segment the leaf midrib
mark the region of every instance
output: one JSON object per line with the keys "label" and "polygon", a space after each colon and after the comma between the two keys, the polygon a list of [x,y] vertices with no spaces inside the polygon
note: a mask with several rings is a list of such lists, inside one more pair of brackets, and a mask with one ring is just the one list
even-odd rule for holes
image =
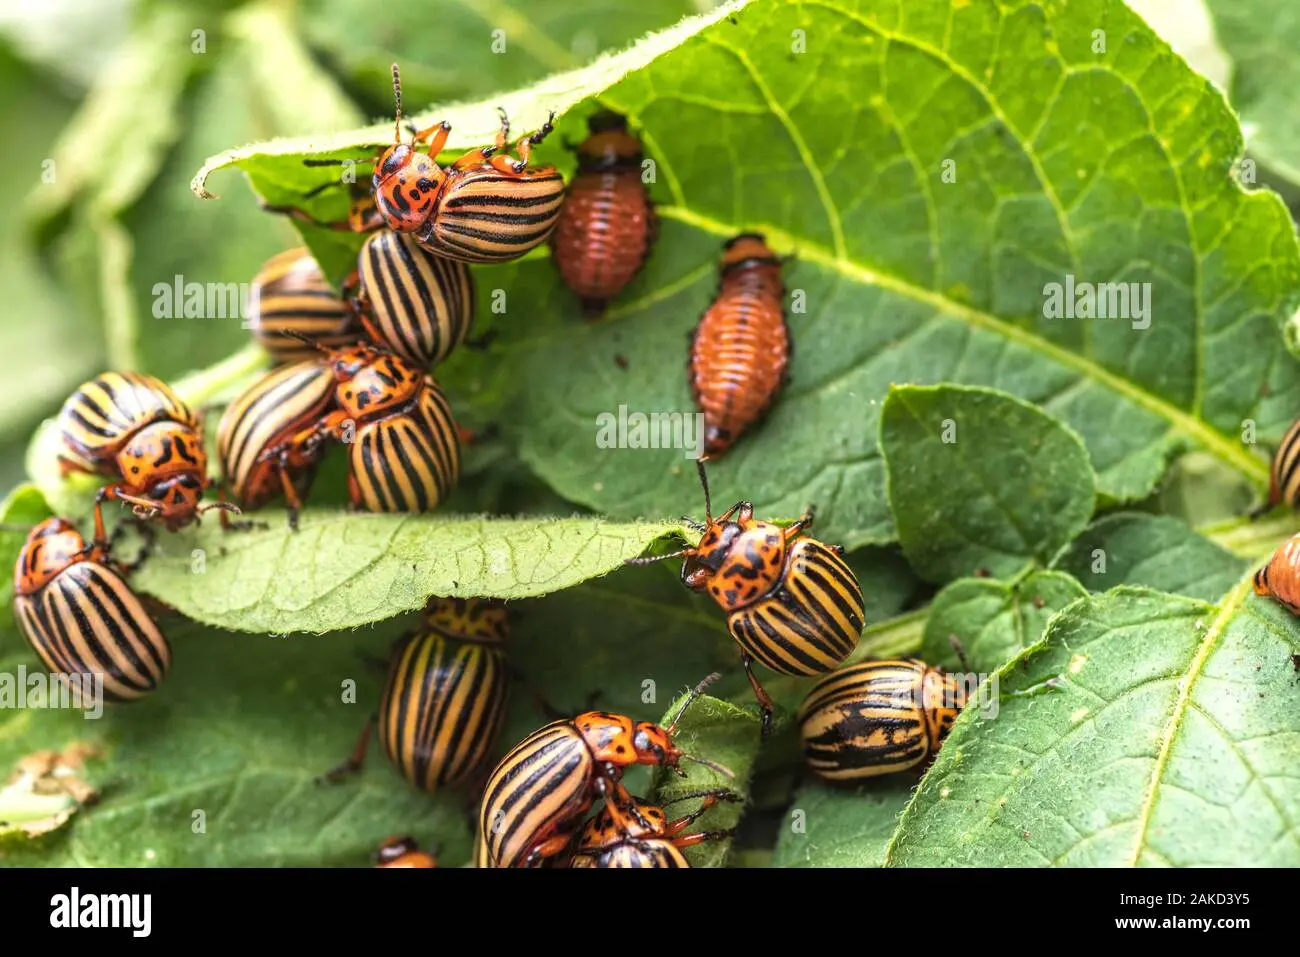
{"label": "leaf midrib", "polygon": [[1161,745],[1147,785],[1145,797],[1137,819],[1137,830],[1129,866],[1137,866],[1145,848],[1146,839],[1163,776],[1173,749],[1173,745],[1191,702],[1192,691],[1205,665],[1223,633],[1252,589],[1254,568],[1243,577],[1219,605],[1219,611],[1198,648],[1179,686],[1179,693],[1162,734]]}
{"label": "leaf midrib", "polygon": [[[776,250],[797,253],[798,260],[810,262],[859,284],[875,286],[959,319],[971,326],[988,331],[1055,362],[1131,401],[1135,405],[1169,423],[1171,432],[1191,439],[1261,488],[1268,484],[1269,463],[1246,452],[1236,441],[1212,428],[1207,422],[1146,391],[1131,380],[1109,370],[1092,359],[1070,351],[990,313],[952,300],[940,292],[920,287],[898,277],[881,272],[848,256],[837,256],[823,246],[809,243],[770,223],[747,223],[745,228],[762,230]],[[741,228],[680,206],[658,207],[658,215],[722,238],[733,236]]]}

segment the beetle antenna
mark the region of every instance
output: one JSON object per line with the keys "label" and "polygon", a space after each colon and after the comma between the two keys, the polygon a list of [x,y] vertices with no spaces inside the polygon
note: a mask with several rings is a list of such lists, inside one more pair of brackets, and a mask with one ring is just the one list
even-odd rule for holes
{"label": "beetle antenna", "polygon": [[672,719],[664,730],[670,736],[675,733],[678,723],[688,708],[702,693],[706,688],[721,677],[719,672],[713,672],[707,676],[688,694]]}
{"label": "beetle antenna", "polygon": [[327,355],[331,354],[331,350],[317,341],[302,333],[296,330],[285,329],[280,331],[281,335],[300,341]]}
{"label": "beetle antenna", "polygon": [[966,672],[971,673],[972,669],[963,644],[956,634],[949,634],[948,641],[956,654],[962,666]]}
{"label": "beetle antenna", "polygon": [[706,523],[712,525],[711,495],[704,463],[708,457],[702,455],[697,461],[697,471],[704,494],[706,506]]}
{"label": "beetle antenna", "polygon": [[0,523],[0,532],[28,533],[34,526],[26,525],[21,525],[5,523]]}
{"label": "beetle antenna", "polygon": [[729,778],[734,779],[735,775],[733,771],[721,764],[710,760],[683,753],[681,757],[705,766]]}
{"label": "beetle antenna", "polygon": [[646,565],[689,555],[694,550],[689,548],[663,555],[646,557],[638,557],[625,560],[624,564],[635,565]]}
{"label": "beetle antenna", "polygon": [[395,61],[391,68],[392,82],[395,101],[395,142],[400,144],[401,140],[402,102],[401,85],[399,67]]}

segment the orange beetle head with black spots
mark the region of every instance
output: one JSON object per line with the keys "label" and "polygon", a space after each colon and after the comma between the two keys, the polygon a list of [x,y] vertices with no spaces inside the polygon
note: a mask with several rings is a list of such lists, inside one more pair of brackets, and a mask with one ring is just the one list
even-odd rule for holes
{"label": "orange beetle head with black spots", "polygon": [[[372,182],[376,203],[389,227],[400,232],[416,231],[429,219],[438,195],[447,179],[447,173],[437,164],[435,156],[417,151],[418,133],[409,144],[401,142],[402,105],[399,69],[394,63],[392,71],[396,118],[394,143],[381,154],[374,168]],[[449,130],[450,126],[444,123],[442,128]]]}
{"label": "orange beetle head with black spots", "polygon": [[665,725],[644,721],[635,722],[627,716],[604,711],[585,712],[574,719],[573,724],[597,762],[620,769],[638,765],[649,765],[670,768],[684,776],[678,765],[683,757],[708,766],[729,776],[734,776],[727,768],[685,753],[674,741],[679,722],[689,707],[719,675],[715,672],[706,677],[687,695],[670,721]]}
{"label": "orange beetle head with black spots", "polygon": [[85,540],[77,529],[64,518],[53,517],[43,521],[31,529],[18,557],[14,571],[14,588],[17,595],[30,595],[39,591],[61,572],[85,558],[100,559],[87,552]]}

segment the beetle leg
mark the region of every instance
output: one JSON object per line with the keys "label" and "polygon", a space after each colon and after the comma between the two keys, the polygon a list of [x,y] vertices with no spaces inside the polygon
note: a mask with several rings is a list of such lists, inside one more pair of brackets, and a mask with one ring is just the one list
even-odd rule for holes
{"label": "beetle leg", "polygon": [[430,157],[436,157],[444,148],[452,128],[449,121],[444,120],[425,129],[414,132],[414,141],[419,144],[428,140],[428,153]]}
{"label": "beetle leg", "polygon": [[358,231],[351,220],[333,221],[320,220],[303,210],[293,206],[270,204],[263,202],[260,207],[265,212],[287,216],[300,222],[320,228],[337,231],[352,232]]}
{"label": "beetle leg", "polygon": [[497,146],[487,146],[464,153],[451,164],[451,169],[460,170],[481,165],[497,152]]}
{"label": "beetle leg", "polygon": [[510,126],[508,115],[503,107],[498,106],[497,110],[501,123],[500,127],[495,139],[495,151],[502,151],[507,149],[508,140],[510,131]]}
{"label": "beetle leg", "polygon": [[680,833],[720,801],[736,802],[740,800],[739,796],[728,789],[715,789],[684,794],[665,803],[662,807],[666,807],[676,803],[694,798],[704,798],[698,809],[690,814],[666,824],[663,836],[670,838]]}
{"label": "beetle leg", "polygon": [[711,841],[728,839],[734,835],[734,829],[702,832],[678,836],[671,839],[671,843],[678,848],[684,848]]}
{"label": "beetle leg", "polygon": [[532,147],[541,144],[554,129],[553,122],[555,114],[552,110],[547,120],[540,129],[528,136],[520,139],[516,145],[516,150],[522,162],[526,165],[530,157]]}
{"label": "beetle leg", "polygon": [[514,160],[508,155],[492,155],[487,161],[494,169],[503,174],[510,176],[520,176],[528,164],[523,160]]}
{"label": "beetle leg", "polygon": [[564,833],[547,838],[540,842],[525,855],[518,866],[522,868],[538,868],[547,860],[561,854],[568,845],[570,840],[570,834]]}
{"label": "beetle leg", "polygon": [[111,546],[106,533],[102,510],[102,503],[106,500],[111,500],[112,486],[106,486],[99,489],[96,494],[94,504],[94,534],[92,542],[95,547],[107,550]]}
{"label": "beetle leg", "polygon": [[814,521],[815,507],[809,506],[802,517],[786,528],[784,534],[786,541],[788,541],[797,535],[802,531],[811,527]]}
{"label": "beetle leg", "polygon": [[348,491],[350,507],[351,511],[358,511],[363,509],[363,500],[359,484],[353,472],[349,469],[348,476]]}
{"label": "beetle leg", "polygon": [[742,650],[741,655],[742,662],[745,672],[762,712],[761,739],[765,740],[770,736],[773,717],[773,704],[770,697],[756,677],[753,672],[753,660],[749,654]]}
{"label": "beetle leg", "polygon": [[288,519],[291,531],[296,532],[298,528],[299,511],[303,505],[294,485],[289,469],[290,449],[284,449],[280,454],[277,468],[283,492],[287,503]]}
{"label": "beetle leg", "polygon": [[102,513],[98,510],[101,502],[105,500],[116,501],[132,506],[137,518],[146,521],[166,513],[167,509],[163,503],[126,493],[117,485],[102,487],[96,496],[97,517],[96,526],[96,542],[107,546],[102,519]]}
{"label": "beetle leg", "polygon": [[360,771],[363,765],[374,726],[377,720],[377,715],[371,714],[367,721],[360,737],[356,743],[353,751],[346,761],[321,775],[316,778],[316,783],[335,783],[344,778]]}

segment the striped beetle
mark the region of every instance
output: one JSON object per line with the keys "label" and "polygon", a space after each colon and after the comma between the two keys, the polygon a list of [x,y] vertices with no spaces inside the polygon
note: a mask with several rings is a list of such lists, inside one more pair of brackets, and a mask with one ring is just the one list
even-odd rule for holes
{"label": "striped beetle", "polygon": [[813,522],[812,510],[787,528],[754,519],[752,502],[741,501],[716,518],[712,517],[710,492],[702,460],[696,466],[705,497],[706,522],[690,524],[702,534],[698,544],[666,555],[629,559],[628,564],[646,564],[679,557],[685,558],[680,578],[692,591],[706,591],[727,613],[727,627],[740,648],[742,664],[762,711],[762,736],[770,735],[773,705],[752,669],[754,659],[780,674],[806,676],[829,672],[855,649],[864,623],[865,609],[860,584],[842,557],[843,549],[801,535]]}
{"label": "striped beetle", "polygon": [[621,782],[623,772],[634,764],[667,767],[684,776],[678,764],[684,757],[733,777],[730,771],[712,762],[685,754],[673,741],[680,720],[693,701],[719,676],[715,672],[704,679],[687,695],[666,727],[604,711],[586,712],[574,718],[553,721],[526,737],[502,759],[487,781],[480,809],[477,860],[480,866],[504,868],[542,866],[563,854],[593,803],[600,797],[627,810],[643,827],[653,828],[652,821],[641,820],[632,798]]}
{"label": "striped beetle", "polygon": [[117,702],[133,701],[156,689],[171,668],[171,647],[147,610],[122,577],[131,568],[111,561],[104,545],[87,545],[83,537],[69,521],[54,516],[33,527],[19,553],[14,572],[14,612],[24,636],[50,672],[59,675],[102,675],[104,699]]}

